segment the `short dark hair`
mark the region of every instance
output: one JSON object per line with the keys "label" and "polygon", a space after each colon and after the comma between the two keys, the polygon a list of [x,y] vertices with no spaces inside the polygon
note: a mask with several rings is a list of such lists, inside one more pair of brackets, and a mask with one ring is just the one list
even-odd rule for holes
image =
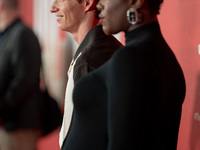
{"label": "short dark hair", "polygon": [[148,1],[148,5],[150,9],[150,12],[154,15],[156,15],[160,13],[160,9],[161,5],[162,4],[164,0],[146,0]]}
{"label": "short dark hair", "polygon": [[14,9],[18,9],[18,6],[19,0],[3,0],[3,1],[7,7]]}

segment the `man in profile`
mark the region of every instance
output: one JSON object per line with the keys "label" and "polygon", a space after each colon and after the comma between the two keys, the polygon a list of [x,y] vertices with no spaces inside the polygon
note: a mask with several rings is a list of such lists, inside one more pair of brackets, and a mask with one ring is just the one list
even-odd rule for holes
{"label": "man in profile", "polygon": [[0,128],[0,150],[36,150],[37,141],[40,135],[40,125],[41,120],[39,110],[39,87],[40,73],[41,53],[40,46],[38,40],[33,31],[23,24],[19,17],[18,0],[0,0],[0,121],[1,119]]}
{"label": "man in profile", "polygon": [[69,130],[73,113],[72,94],[73,88],[79,79],[90,72],[99,67],[107,61],[112,55],[116,50],[122,46],[122,44],[112,36],[105,35],[103,31],[102,32],[102,27],[99,23],[98,12],[96,8],[96,4],[98,3],[98,0],[54,0],[51,8],[51,12],[55,14],[57,23],[60,29],[71,33],[75,41],[77,42],[79,46],[75,54],[70,67],[68,71],[68,80],[65,97],[64,108],[64,116],[62,125],[60,133],[60,137],[59,142],[61,148],[66,137]]}

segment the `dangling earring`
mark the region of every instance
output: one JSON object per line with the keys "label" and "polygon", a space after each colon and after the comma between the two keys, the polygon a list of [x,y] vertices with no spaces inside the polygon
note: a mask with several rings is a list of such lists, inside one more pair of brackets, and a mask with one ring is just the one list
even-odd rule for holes
{"label": "dangling earring", "polygon": [[135,8],[131,8],[127,10],[127,19],[129,23],[135,25],[141,22],[141,14],[139,14],[137,10]]}

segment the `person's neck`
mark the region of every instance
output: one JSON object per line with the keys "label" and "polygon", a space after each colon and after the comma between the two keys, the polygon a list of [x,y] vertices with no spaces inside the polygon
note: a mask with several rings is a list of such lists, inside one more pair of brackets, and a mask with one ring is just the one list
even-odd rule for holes
{"label": "person's neck", "polygon": [[157,16],[153,16],[155,17],[147,17],[149,18],[144,20],[140,23],[135,25],[130,25],[128,29],[127,28],[127,32],[131,31],[146,24],[152,23],[158,21]]}
{"label": "person's neck", "polygon": [[7,11],[9,12],[5,12],[1,14],[0,19],[0,31],[3,31],[10,25],[18,18],[19,18],[19,14],[18,11]]}
{"label": "person's neck", "polygon": [[76,32],[72,33],[71,33],[74,39],[78,44],[79,45],[80,45],[87,34],[91,29],[97,25],[98,25],[98,19],[95,18],[95,14],[93,12],[89,12],[85,18],[84,18],[82,23],[80,25]]}

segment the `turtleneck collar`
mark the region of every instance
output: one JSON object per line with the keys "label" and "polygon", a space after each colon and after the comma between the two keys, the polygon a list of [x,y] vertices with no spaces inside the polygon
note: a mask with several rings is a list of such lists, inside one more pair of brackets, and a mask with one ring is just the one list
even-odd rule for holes
{"label": "turtleneck collar", "polygon": [[159,23],[157,22],[152,22],[154,23],[150,23],[137,28],[131,31],[125,33],[126,42],[126,46],[127,45],[131,43],[135,40],[137,40],[137,38],[141,37],[145,36],[144,37],[148,35],[149,34],[160,32],[160,30]]}

